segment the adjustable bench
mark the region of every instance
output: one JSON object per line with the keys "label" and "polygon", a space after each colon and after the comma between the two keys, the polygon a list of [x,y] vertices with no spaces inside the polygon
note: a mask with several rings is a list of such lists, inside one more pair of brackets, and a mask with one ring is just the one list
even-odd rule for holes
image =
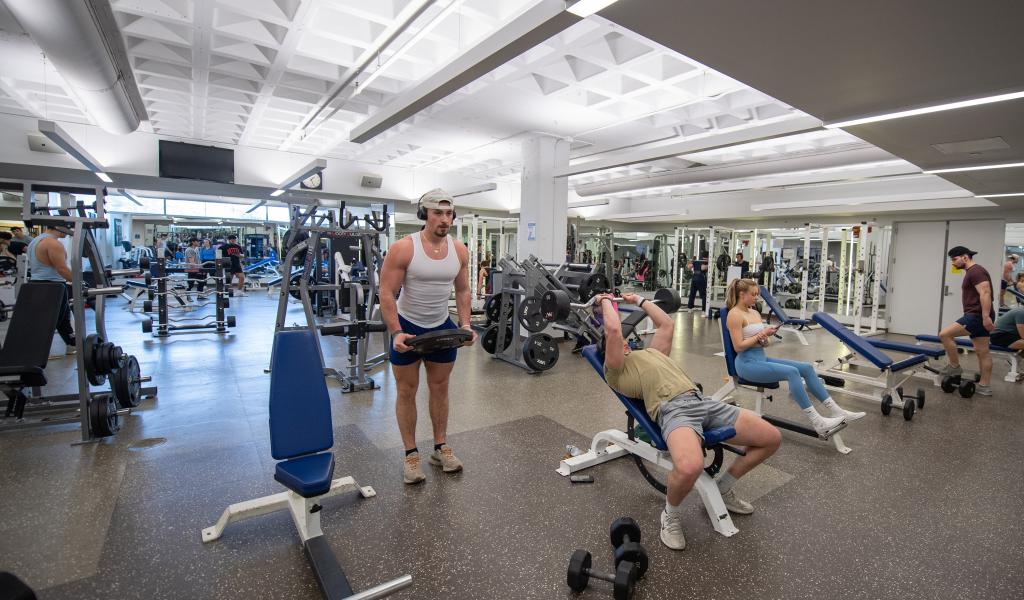
{"label": "adjustable bench", "polygon": [[932,361],[937,361],[946,354],[942,347],[928,346],[872,338],[867,341],[877,348],[884,350],[889,350],[914,355],[922,354],[928,356],[929,362],[921,365],[924,372],[915,371],[914,376],[928,380],[938,387],[940,386],[942,377],[939,373],[939,368],[928,363]]}
{"label": "adjustable bench", "polygon": [[[1003,380],[1010,383],[1015,383],[1024,379],[1024,375],[1019,371],[1019,360],[1018,351],[1007,347],[990,344],[989,348],[993,355],[1001,358],[1006,361],[1009,366],[1009,372],[1004,376]],[[959,337],[954,340],[957,346],[972,350],[974,346],[969,338]],[[941,343],[941,339],[937,336],[933,335],[916,335],[917,342],[928,342]]]}
{"label": "adjustable bench", "polygon": [[333,428],[329,396],[322,370],[317,338],[313,331],[303,329],[277,332],[274,339],[269,407],[269,418],[272,457],[282,462],[277,463],[274,478],[288,489],[284,492],[230,505],[222,514],[216,524],[202,531],[202,541],[208,542],[218,539],[229,523],[288,508],[297,529],[305,552],[325,598],[329,600],[382,598],[411,585],[412,577],[407,575],[355,594],[324,536],[320,526],[321,504],[326,498],[357,490],[364,499],[377,495],[371,486],[362,487],[350,476],[334,479]]}
{"label": "adjustable bench", "polygon": [[850,453],[851,449],[845,445],[838,433],[847,426],[846,422],[822,434],[818,434],[814,429],[787,419],[764,414],[764,401],[772,401],[774,397],[765,390],[774,390],[780,387],[780,382],[757,382],[746,380],[739,376],[735,367],[736,352],[727,326],[727,320],[728,308],[722,308],[720,313],[721,329],[724,352],[727,364],[727,368],[730,379],[724,386],[714,393],[712,399],[723,402],[729,400],[732,392],[739,388],[750,389],[757,392],[755,411],[763,419],[780,429],[784,429],[826,441],[831,439],[837,451],[844,455]]}
{"label": "adjustable bench", "polygon": [[812,320],[802,319],[798,319],[790,317],[776,299],[769,291],[766,286],[759,286],[761,298],[765,301],[769,308],[771,313],[780,321],[779,333],[787,333],[792,334],[799,340],[802,345],[809,345],[802,331],[809,330],[812,324]]}
{"label": "adjustable bench", "polygon": [[[852,352],[837,359],[827,366],[819,359],[815,364],[815,370],[825,381],[825,387],[851,396],[880,402],[883,415],[888,415],[893,406],[902,409],[905,420],[912,420],[917,408],[923,407],[923,392],[918,392],[917,401],[902,392],[902,384],[916,375],[916,371],[910,368],[929,361],[929,354],[918,353],[900,361],[895,361],[869,340],[855,333],[826,313],[817,312],[812,315],[813,320],[841,341]],[[844,365],[851,364],[858,355],[879,371],[875,377],[855,373],[843,369]],[[835,385],[836,381],[843,383],[850,381],[877,388],[877,392],[868,393],[850,389],[842,385]]]}
{"label": "adjustable bench", "polygon": [[14,417],[21,422],[28,398],[24,392],[25,388],[41,388],[47,384],[45,370],[64,292],[64,283],[38,282],[29,281],[22,284],[13,311],[3,347],[0,351],[0,391],[8,398],[3,418]]}
{"label": "adjustable bench", "polygon": [[[592,440],[590,450],[580,455],[562,460],[556,472],[564,476],[627,455],[632,455],[639,469],[647,481],[662,493],[666,491],[665,484],[651,473],[644,460],[667,472],[672,470],[672,460],[659,426],[650,418],[642,401],[627,397],[612,390],[625,407],[628,421],[626,431],[611,429],[597,433]],[[713,451],[713,459],[695,483],[694,488],[699,494],[715,531],[728,538],[738,532],[725,506],[713,477],[721,468],[724,450],[743,452],[724,443],[736,434],[734,427],[723,427],[704,431],[702,449]],[[604,366],[596,345],[588,345],[582,349],[581,353],[604,380]],[[641,437],[647,437],[650,441],[644,441]]]}

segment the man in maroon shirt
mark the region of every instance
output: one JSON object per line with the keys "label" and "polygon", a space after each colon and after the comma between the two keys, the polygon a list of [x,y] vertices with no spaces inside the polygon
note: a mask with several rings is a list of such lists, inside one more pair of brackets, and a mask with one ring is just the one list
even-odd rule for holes
{"label": "man in maroon shirt", "polygon": [[962,300],[964,315],[954,323],[943,328],[939,335],[947,355],[948,363],[940,372],[943,376],[957,376],[962,374],[954,338],[958,336],[969,335],[978,357],[981,378],[976,388],[976,395],[991,396],[990,380],[992,369],[992,359],[989,348],[990,332],[994,330],[993,289],[990,275],[985,268],[973,261],[973,256],[977,253],[963,246],[954,246],[948,253],[954,267],[965,270],[962,286]]}

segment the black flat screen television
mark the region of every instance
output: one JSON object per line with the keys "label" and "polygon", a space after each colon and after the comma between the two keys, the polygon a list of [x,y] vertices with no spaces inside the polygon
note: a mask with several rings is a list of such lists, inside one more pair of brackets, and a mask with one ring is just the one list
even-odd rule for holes
{"label": "black flat screen television", "polygon": [[234,183],[234,150],[170,141],[160,139],[158,156],[160,177],[204,180],[225,183]]}

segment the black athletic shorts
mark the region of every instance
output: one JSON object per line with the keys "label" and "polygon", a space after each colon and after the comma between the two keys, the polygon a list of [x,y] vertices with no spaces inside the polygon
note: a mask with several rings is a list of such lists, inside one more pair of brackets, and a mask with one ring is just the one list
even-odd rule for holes
{"label": "black athletic shorts", "polygon": [[991,335],[989,331],[984,328],[982,315],[973,313],[965,314],[959,319],[956,322],[962,325],[968,332],[970,338],[983,337],[990,337]]}
{"label": "black athletic shorts", "polygon": [[996,331],[991,333],[990,340],[990,344],[998,346],[1007,347],[1021,339],[1020,336],[1013,332]]}

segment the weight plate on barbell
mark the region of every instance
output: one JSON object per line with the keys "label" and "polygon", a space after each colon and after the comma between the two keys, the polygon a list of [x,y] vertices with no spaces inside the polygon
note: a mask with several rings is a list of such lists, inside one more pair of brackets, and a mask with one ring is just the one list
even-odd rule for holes
{"label": "weight plate on barbell", "polygon": [[544,330],[547,326],[548,322],[544,317],[541,300],[535,296],[531,296],[522,301],[520,305],[519,315],[519,319],[523,327],[533,334]]}
{"label": "weight plate on barbell", "polygon": [[127,355],[120,361],[120,366],[111,376],[111,388],[118,405],[123,408],[134,408],[141,402],[141,379],[140,366],[135,356]]}
{"label": "weight plate on barbell", "polygon": [[98,437],[106,437],[114,435],[120,428],[120,417],[117,413],[117,407],[114,400],[110,394],[102,394],[91,399],[89,403],[89,409],[90,421],[94,435]]}
{"label": "weight plate on barbell", "polygon": [[102,338],[97,334],[93,333],[88,335],[84,341],[83,348],[83,360],[87,379],[91,385],[103,385],[106,380],[106,376],[100,372],[97,366],[97,357],[100,346],[103,342]]}
{"label": "weight plate on barbell", "polygon": [[545,371],[552,368],[557,362],[559,357],[559,348],[553,337],[544,333],[538,333],[530,336],[523,348],[523,357],[526,364],[531,368],[538,371]]}
{"label": "weight plate on barbell", "polygon": [[601,273],[592,273],[579,284],[578,293],[580,302],[585,302],[598,293],[604,293],[610,291],[612,287],[607,277]]}

